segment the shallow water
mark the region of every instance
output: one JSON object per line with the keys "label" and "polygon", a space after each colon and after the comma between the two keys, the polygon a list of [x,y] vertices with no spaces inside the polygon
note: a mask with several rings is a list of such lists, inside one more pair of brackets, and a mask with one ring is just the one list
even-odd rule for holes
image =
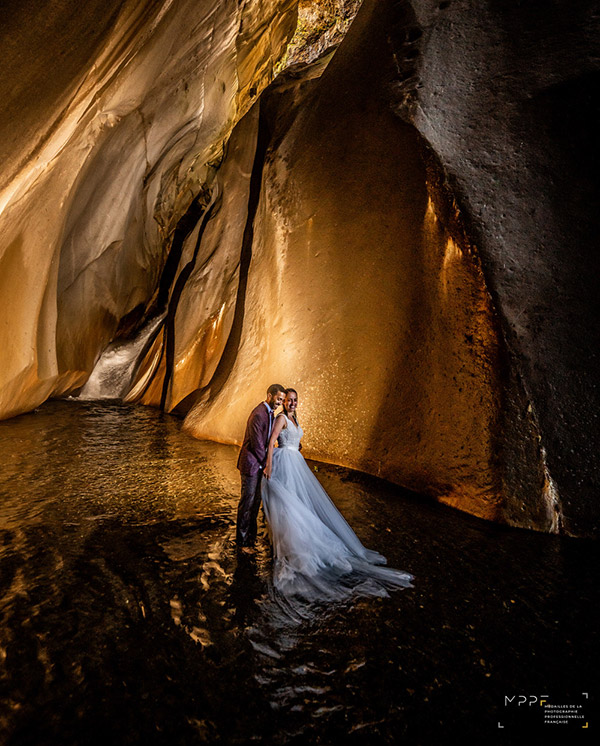
{"label": "shallow water", "polygon": [[234,541],[238,483],[236,448],[192,439],[181,433],[179,421],[147,408],[93,403],[52,402],[33,413],[0,424],[0,742],[8,744],[133,744],[258,743],[307,744],[444,743],[457,736],[493,739],[530,730],[539,735],[574,726],[542,725],[539,708],[506,706],[504,695],[548,695],[556,702],[583,701],[582,692],[592,697],[597,665],[593,639],[598,612],[597,544],[494,526],[427,501],[384,482],[336,467],[315,464],[319,478],[366,546],[382,551],[391,565],[415,574],[415,587],[389,596],[324,606],[287,606],[272,592],[269,544],[263,525],[255,557],[237,559]]}

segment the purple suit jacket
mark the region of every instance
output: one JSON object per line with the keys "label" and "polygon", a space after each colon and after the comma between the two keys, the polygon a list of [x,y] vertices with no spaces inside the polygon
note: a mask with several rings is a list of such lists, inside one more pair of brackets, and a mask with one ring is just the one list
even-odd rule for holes
{"label": "purple suit jacket", "polygon": [[266,462],[269,432],[269,414],[265,402],[261,402],[251,413],[248,419],[243,442],[238,458],[237,467],[243,475],[256,475],[264,466]]}

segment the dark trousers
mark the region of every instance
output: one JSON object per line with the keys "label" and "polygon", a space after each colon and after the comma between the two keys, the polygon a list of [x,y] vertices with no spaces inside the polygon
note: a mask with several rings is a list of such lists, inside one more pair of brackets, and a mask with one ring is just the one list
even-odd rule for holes
{"label": "dark trousers", "polygon": [[236,540],[239,546],[248,546],[253,544],[256,538],[257,532],[257,517],[261,502],[261,493],[262,471],[260,471],[256,474],[252,475],[241,474],[241,498],[238,506]]}

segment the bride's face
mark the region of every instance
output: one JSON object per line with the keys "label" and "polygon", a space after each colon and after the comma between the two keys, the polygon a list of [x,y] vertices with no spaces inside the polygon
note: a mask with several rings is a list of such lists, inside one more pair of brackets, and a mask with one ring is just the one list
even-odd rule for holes
{"label": "bride's face", "polygon": [[285,396],[284,405],[285,408],[288,413],[292,414],[296,411],[298,401],[297,396],[294,392],[290,392]]}

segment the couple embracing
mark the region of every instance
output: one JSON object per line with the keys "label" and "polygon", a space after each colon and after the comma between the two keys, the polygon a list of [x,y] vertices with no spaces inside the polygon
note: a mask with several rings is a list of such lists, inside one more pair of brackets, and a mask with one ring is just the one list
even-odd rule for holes
{"label": "couple embracing", "polygon": [[[410,586],[412,576],[408,573],[384,567],[386,560],[382,555],[364,547],[309,468],[300,452],[303,433],[297,417],[298,395],[295,389],[273,384],[268,388],[266,399],[254,408],[249,417],[237,465],[241,473],[242,488],[237,517],[237,544],[242,551],[249,551],[256,539],[258,513],[261,500],[273,547],[275,588],[287,595],[297,594],[312,599],[342,599],[352,594],[371,595],[387,595],[387,589]],[[283,411],[275,417],[275,412],[280,405]]]}

